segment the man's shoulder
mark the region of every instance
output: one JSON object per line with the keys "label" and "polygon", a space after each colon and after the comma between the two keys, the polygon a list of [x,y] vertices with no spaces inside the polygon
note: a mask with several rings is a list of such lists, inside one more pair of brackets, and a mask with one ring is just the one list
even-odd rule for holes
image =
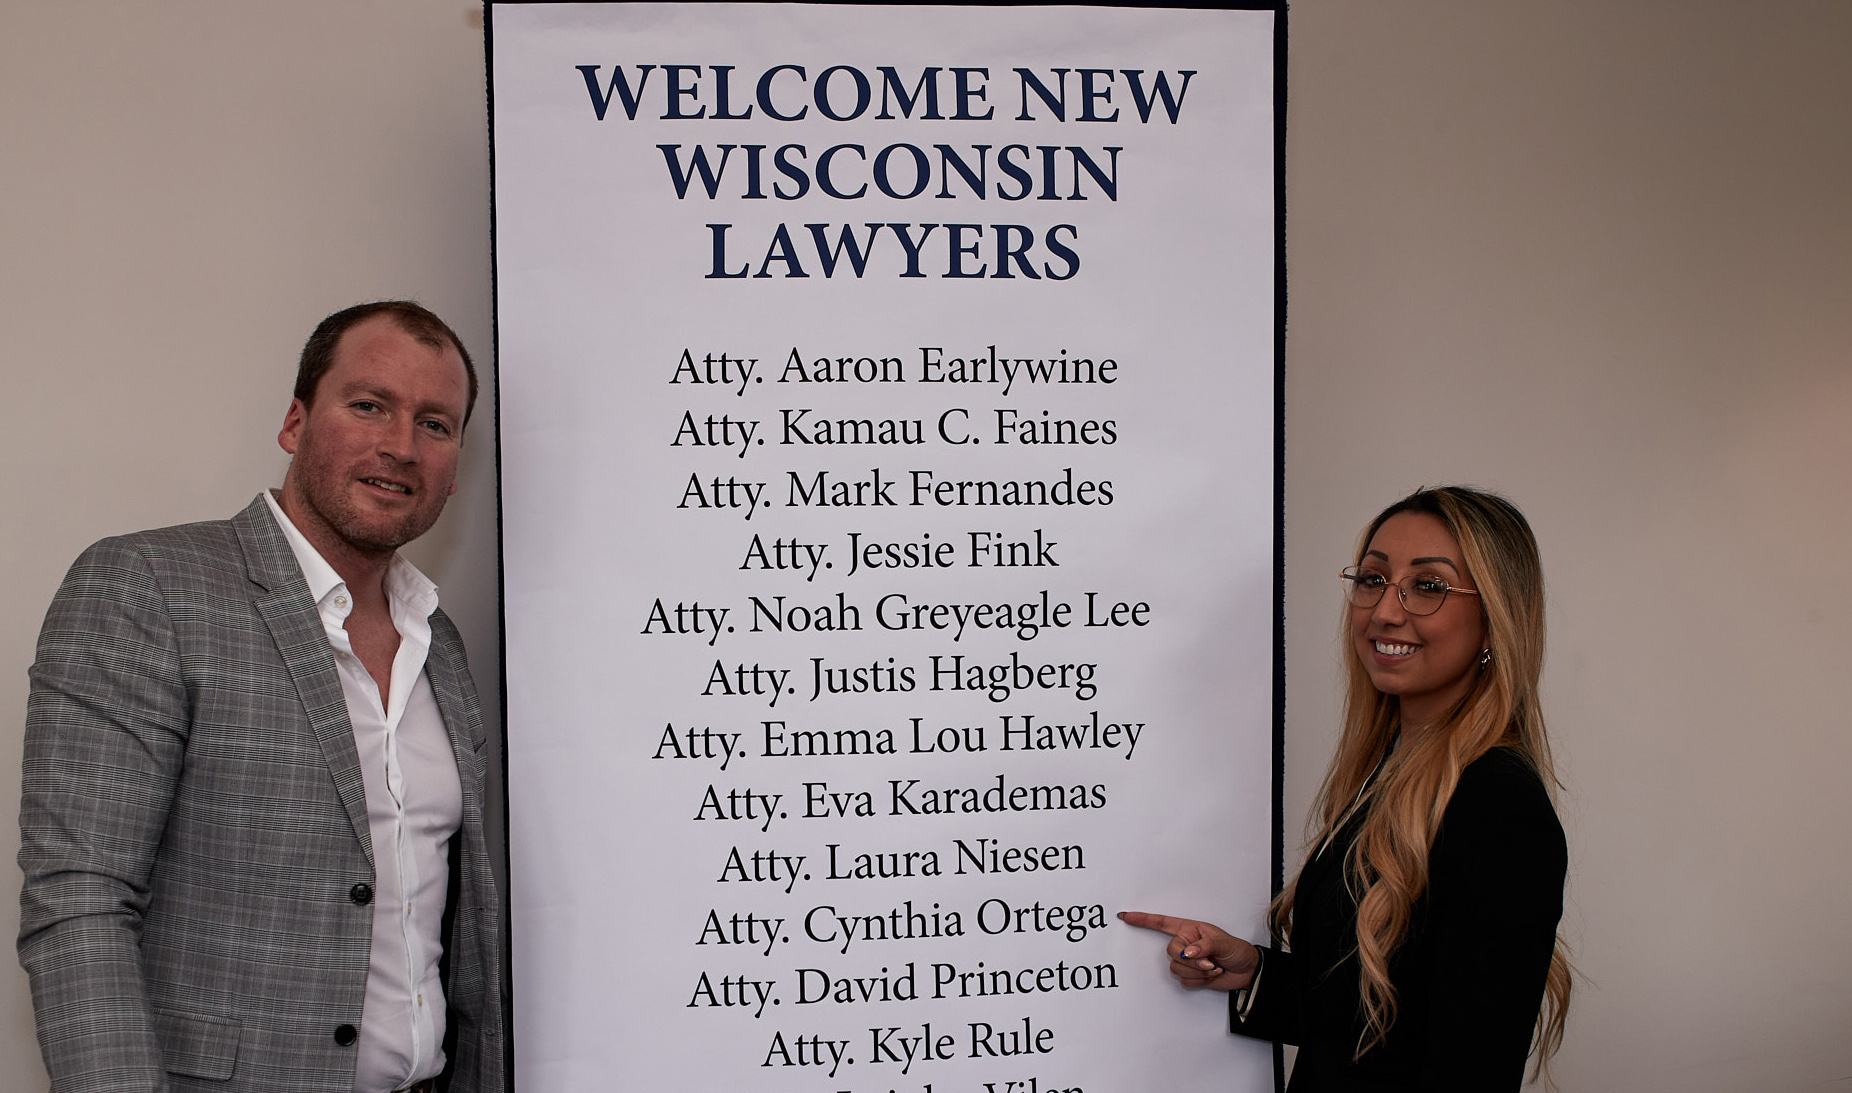
{"label": "man's shoulder", "polygon": [[84,549],[73,566],[70,574],[95,573],[146,577],[162,587],[242,579],[248,569],[246,543],[273,535],[281,539],[273,524],[267,530],[259,523],[262,498],[232,518],[172,525],[107,537]]}
{"label": "man's shoulder", "polygon": [[77,565],[114,564],[145,568],[158,574],[194,571],[222,571],[241,562],[237,534],[230,520],[213,520],[162,527],[107,537],[93,544],[80,555]]}
{"label": "man's shoulder", "polygon": [[253,620],[263,588],[254,582],[247,549],[234,519],[176,525],[103,538],[83,551],[71,565],[48,607],[39,638],[37,666],[49,672],[52,665],[70,662],[72,671],[97,672],[93,654],[105,646],[116,657],[125,649],[172,650],[182,634],[241,643],[256,630]]}
{"label": "man's shoulder", "polygon": [[229,518],[186,523],[135,531],[108,537],[98,542],[97,547],[182,554],[192,551],[222,551],[225,546],[236,542],[236,533]]}

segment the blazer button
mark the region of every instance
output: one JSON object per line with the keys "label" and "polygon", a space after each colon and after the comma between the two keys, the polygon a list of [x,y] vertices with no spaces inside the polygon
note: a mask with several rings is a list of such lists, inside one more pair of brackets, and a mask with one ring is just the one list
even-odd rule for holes
{"label": "blazer button", "polygon": [[353,1045],[357,1038],[357,1031],[352,1024],[341,1024],[334,1031],[334,1038],[337,1044],[344,1047]]}
{"label": "blazer button", "polygon": [[350,890],[349,898],[355,904],[364,906],[370,904],[374,897],[374,889],[368,884],[363,882],[355,884]]}

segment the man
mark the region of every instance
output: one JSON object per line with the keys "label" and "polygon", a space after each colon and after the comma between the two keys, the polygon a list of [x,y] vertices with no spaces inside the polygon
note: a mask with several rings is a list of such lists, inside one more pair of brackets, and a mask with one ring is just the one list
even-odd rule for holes
{"label": "man", "polygon": [[452,330],[418,304],[393,301],[350,308],[325,319],[308,341],[278,443],[294,457],[279,492],[265,492],[232,520],[161,529],[103,541],[80,556],[54,600],[37,645],[26,728],[19,861],[25,875],[19,953],[31,979],[39,1039],[56,1093],[163,1090],[496,1093],[504,1087],[498,904],[483,836],[485,734],[459,634],[436,605],[436,588],[395,551],[431,527],[454,488],[460,444],[477,389],[473,366]]}

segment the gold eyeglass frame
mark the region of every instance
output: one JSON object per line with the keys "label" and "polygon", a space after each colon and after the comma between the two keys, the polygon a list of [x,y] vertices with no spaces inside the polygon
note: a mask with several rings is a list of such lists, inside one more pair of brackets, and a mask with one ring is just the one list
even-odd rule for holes
{"label": "gold eyeglass frame", "polygon": [[1410,582],[1416,579],[1413,575],[1405,577],[1399,581],[1387,582],[1378,591],[1376,599],[1366,604],[1357,603],[1350,595],[1349,588],[1361,589],[1360,575],[1362,571],[1360,566],[1349,566],[1340,571],[1340,579],[1349,582],[1345,598],[1350,607],[1373,608],[1378,604],[1389,587],[1396,587],[1399,601],[1404,611],[1417,617],[1427,617],[1436,613],[1444,606],[1446,594],[1455,593],[1477,596],[1481,594],[1476,590],[1460,588],[1444,583],[1441,598],[1432,611],[1420,612],[1411,610],[1408,599]]}

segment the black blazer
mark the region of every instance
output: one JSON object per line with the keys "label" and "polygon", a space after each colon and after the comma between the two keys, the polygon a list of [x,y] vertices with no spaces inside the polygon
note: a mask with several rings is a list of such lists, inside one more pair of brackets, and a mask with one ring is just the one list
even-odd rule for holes
{"label": "black blazer", "polygon": [[1409,932],[1389,967],[1399,1005],[1386,1039],[1359,1059],[1354,1057],[1364,1028],[1355,945],[1356,905],[1344,882],[1342,862],[1362,823],[1359,817],[1304,867],[1299,880],[1291,951],[1269,949],[1246,1022],[1230,1015],[1233,1032],[1301,1045],[1288,1091],[1292,1093],[1343,1091],[1491,1091],[1519,1089],[1560,919],[1567,858],[1563,830],[1538,775],[1511,750],[1496,747],[1464,769],[1430,853],[1428,890],[1415,907]]}

